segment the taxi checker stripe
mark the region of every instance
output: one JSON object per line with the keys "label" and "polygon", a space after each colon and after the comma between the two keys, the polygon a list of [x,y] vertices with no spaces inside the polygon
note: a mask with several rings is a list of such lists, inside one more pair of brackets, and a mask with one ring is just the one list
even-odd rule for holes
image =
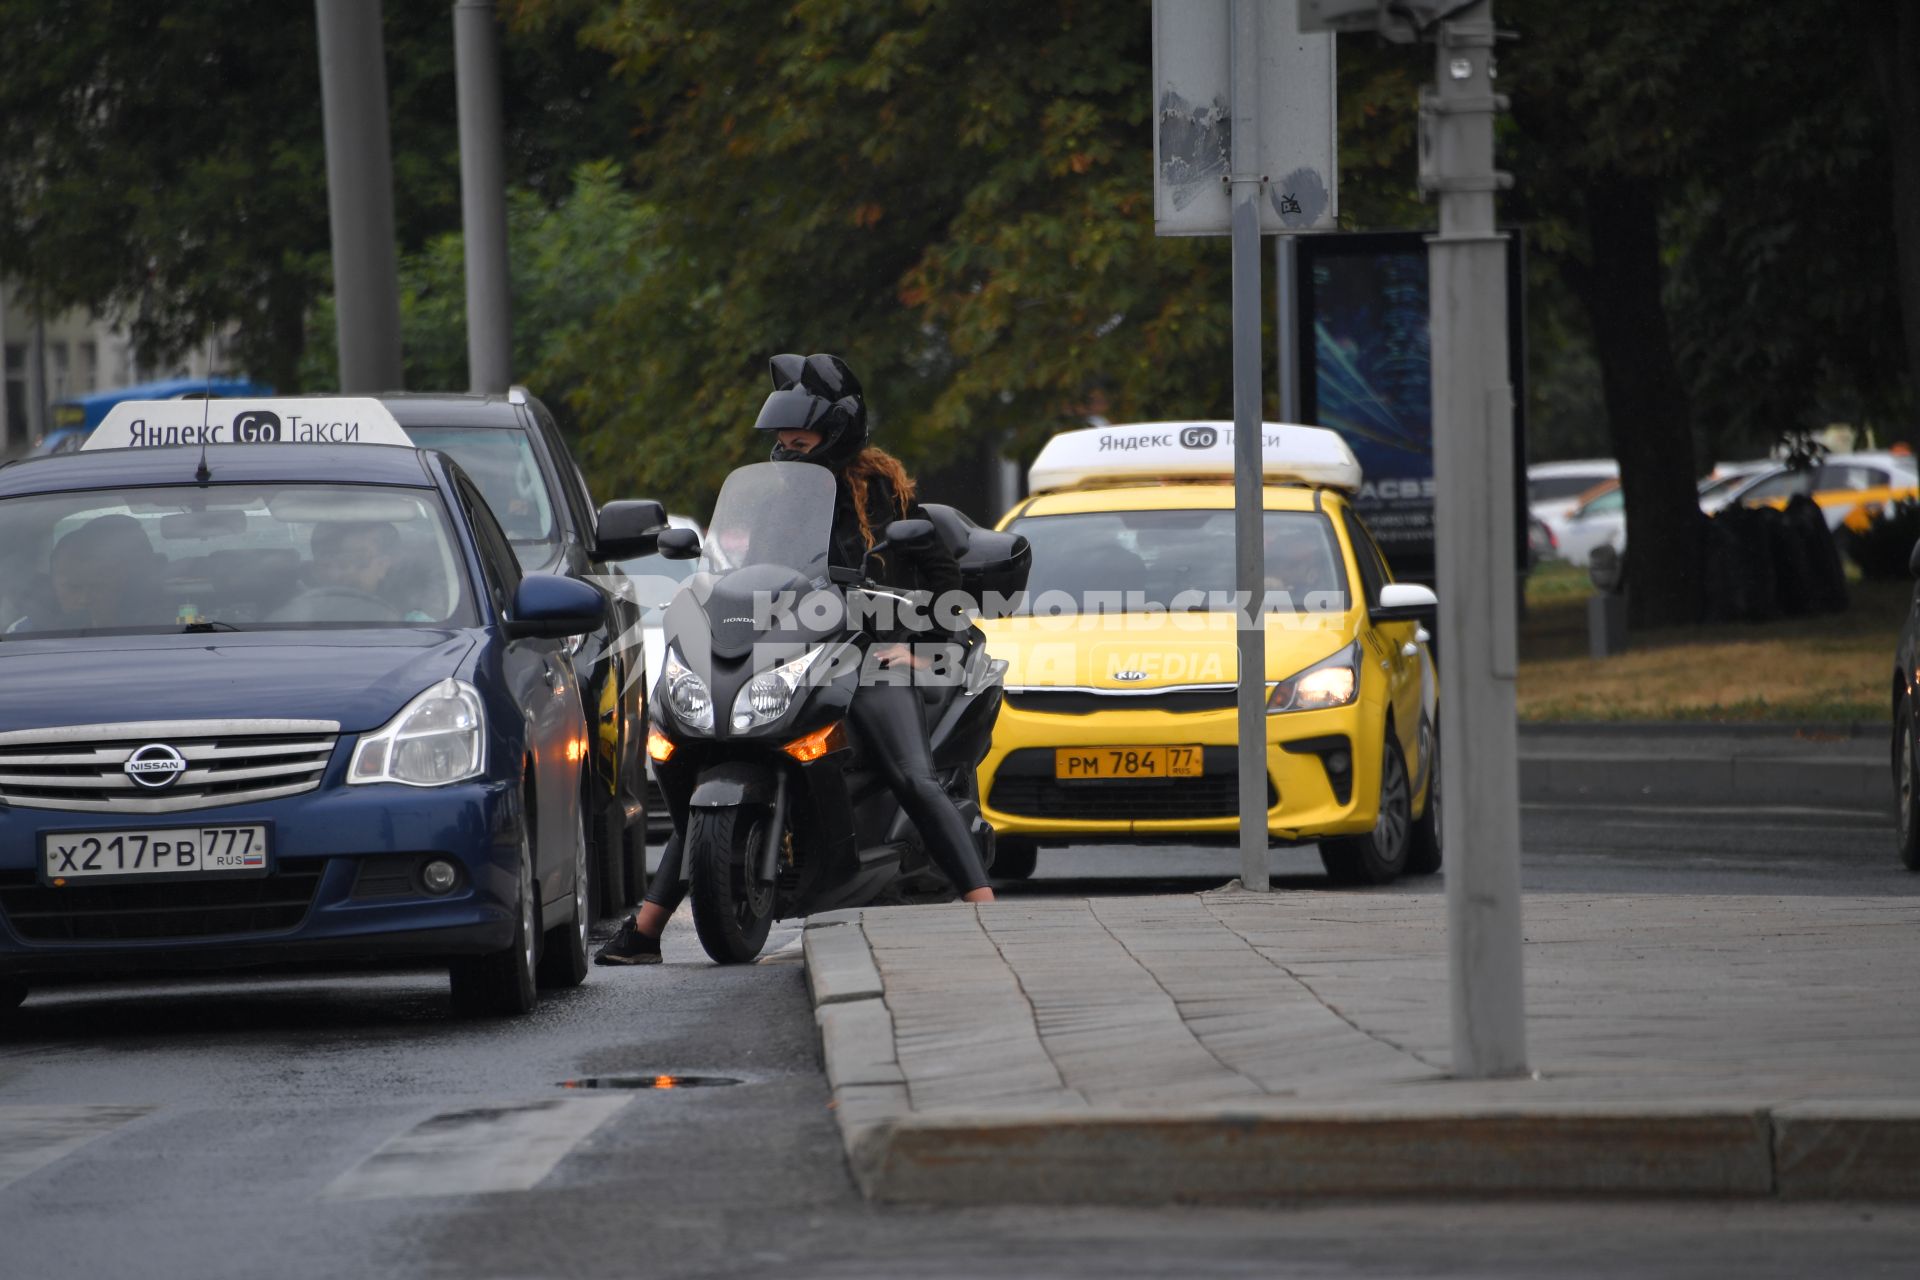
{"label": "taxi checker stripe", "polygon": [[338,1177],[324,1192],[328,1200],[370,1200],[528,1190],[545,1178],[569,1152],[633,1100],[629,1097],[578,1097],[515,1103],[481,1103],[436,1114],[386,1143],[359,1165]]}

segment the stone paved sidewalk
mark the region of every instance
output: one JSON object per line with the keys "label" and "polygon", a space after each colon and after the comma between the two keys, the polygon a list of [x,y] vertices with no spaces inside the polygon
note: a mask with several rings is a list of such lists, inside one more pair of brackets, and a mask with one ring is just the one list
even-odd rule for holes
{"label": "stone paved sidewalk", "polygon": [[1256,1199],[1299,1194],[1542,1191],[1920,1196],[1920,895],[1907,899],[1533,895],[1525,902],[1529,1048],[1535,1080],[1452,1081],[1442,893],[1410,890],[1050,900],[876,910],[810,921],[805,948],[837,1106],[857,1177],[878,1198],[948,1200]]}

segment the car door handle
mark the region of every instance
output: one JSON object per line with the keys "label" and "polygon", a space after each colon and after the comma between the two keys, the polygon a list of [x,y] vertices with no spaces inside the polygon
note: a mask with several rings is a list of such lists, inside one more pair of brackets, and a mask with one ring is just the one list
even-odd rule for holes
{"label": "car door handle", "polygon": [[1402,655],[1409,658],[1417,656],[1418,652],[1418,644],[1414,642],[1410,641],[1403,646],[1401,651]]}
{"label": "car door handle", "polygon": [[1431,642],[1431,635],[1424,626],[1417,626],[1415,636],[1415,643],[1418,644]]}

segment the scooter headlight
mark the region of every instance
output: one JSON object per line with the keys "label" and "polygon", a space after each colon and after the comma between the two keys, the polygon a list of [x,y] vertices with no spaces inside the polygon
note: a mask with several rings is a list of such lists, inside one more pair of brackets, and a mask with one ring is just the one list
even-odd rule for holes
{"label": "scooter headlight", "polygon": [[736,731],[744,731],[779,720],[790,710],[796,693],[806,682],[808,672],[826,649],[822,646],[756,676],[743,686],[734,703],[729,724]]}
{"label": "scooter headlight", "polygon": [[674,716],[686,727],[698,732],[711,733],[714,727],[714,708],[712,696],[706,683],[684,663],[677,648],[670,648],[667,653],[664,674],[668,704]]}

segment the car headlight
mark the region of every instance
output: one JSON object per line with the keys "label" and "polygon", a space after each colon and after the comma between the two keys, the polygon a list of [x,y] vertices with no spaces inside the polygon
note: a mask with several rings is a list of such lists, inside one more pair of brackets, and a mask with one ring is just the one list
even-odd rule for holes
{"label": "car headlight", "polygon": [[826,646],[819,646],[796,658],[755,676],[742,687],[734,702],[730,722],[734,731],[744,731],[760,725],[773,723],[785,715],[791,707],[795,693],[805,684],[808,671],[826,650]]}
{"label": "car headlight", "polygon": [[346,777],[349,784],[390,782],[419,787],[442,786],[474,777],[485,771],[485,712],[478,691],[466,682],[450,678],[436,684],[412,700],[385,727],[359,740]]}
{"label": "car headlight", "polygon": [[1349,704],[1358,696],[1359,642],[1355,641],[1338,652],[1291,676],[1277,682],[1267,701],[1267,714],[1332,708]]}
{"label": "car headlight", "polygon": [[675,717],[687,728],[710,734],[714,727],[714,709],[712,696],[705,682],[683,662],[677,647],[668,649],[663,675],[669,707]]}

